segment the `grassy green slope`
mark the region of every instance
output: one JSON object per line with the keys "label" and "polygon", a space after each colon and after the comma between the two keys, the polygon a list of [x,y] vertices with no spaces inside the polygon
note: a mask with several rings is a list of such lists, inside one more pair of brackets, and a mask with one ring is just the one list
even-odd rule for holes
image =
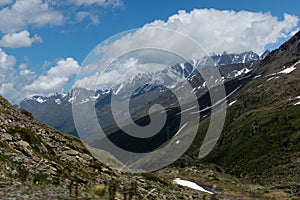
{"label": "grassy green slope", "polygon": [[[295,65],[295,69],[291,73],[285,74],[279,72],[288,67],[293,66],[296,62],[300,60],[300,32],[277,50],[273,52],[257,66],[252,75],[262,74],[262,76],[251,81],[243,87],[228,99],[228,103],[232,102],[236,100],[234,104],[228,107],[226,121],[221,137],[213,150],[203,161],[217,164],[228,173],[241,178],[244,180],[286,190],[293,194],[300,195],[300,102],[300,85],[300,64]],[[209,117],[201,122],[198,134],[188,152],[191,155],[196,156],[209,124]]]}
{"label": "grassy green slope", "polygon": [[252,181],[266,184],[275,182],[282,183],[289,181],[295,183],[299,182],[299,178],[300,172],[298,168],[299,164],[300,144],[300,105],[294,105],[298,100],[294,98],[300,95],[300,80],[296,77],[300,77],[300,68],[294,73],[285,75],[281,75],[277,79],[266,82],[268,77],[260,79],[247,85],[232,97],[229,101],[238,100],[228,110],[227,118],[223,133],[218,145],[206,160],[213,162],[222,166],[229,172],[235,175],[248,178]]}

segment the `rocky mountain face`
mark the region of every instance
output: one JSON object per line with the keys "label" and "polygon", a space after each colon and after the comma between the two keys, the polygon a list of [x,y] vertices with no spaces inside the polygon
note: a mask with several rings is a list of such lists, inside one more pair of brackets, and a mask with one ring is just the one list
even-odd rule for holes
{"label": "rocky mountain face", "polygon": [[[24,110],[16,110],[5,98],[0,97],[0,170],[1,174],[0,181],[0,198],[3,199],[144,199],[158,199],[162,198],[173,199],[179,198],[184,199],[199,198],[212,199],[214,195],[207,194],[199,191],[177,186],[178,185],[172,183],[173,174],[169,180],[162,175],[157,175],[149,173],[130,174],[111,169],[92,157],[81,141],[74,137],[66,134],[61,133],[54,129],[39,123],[32,118],[30,113]],[[106,157],[110,160],[114,158],[107,153],[99,150],[93,150],[98,152],[100,157]]]}
{"label": "rocky mountain face", "polygon": [[279,71],[284,67],[289,67],[296,63],[299,59],[300,53],[300,32],[297,32],[291,39],[286,42],[281,46],[277,50],[273,51],[266,56],[255,70],[255,73],[259,74],[263,74],[265,75],[275,73]]}
{"label": "rocky mountain face", "polygon": [[215,54],[211,56],[211,58],[214,62],[215,66],[225,65],[234,64],[238,64],[242,63],[244,64],[250,62],[256,61],[260,59],[260,58],[256,53],[249,51],[248,52],[244,52],[240,54],[235,54],[223,52],[222,54]]}
{"label": "rocky mountain face", "polygon": [[[128,96],[134,98],[135,106],[143,102],[143,95],[152,91],[157,91],[161,97],[166,96],[167,92],[164,88],[160,87],[155,81],[153,82],[154,77],[157,76],[164,80],[164,84],[167,85],[175,90],[181,87],[183,83],[173,78],[181,75],[187,79],[192,87],[192,91],[185,91],[194,93],[199,97],[207,92],[205,82],[199,74],[194,73],[193,68],[191,63],[184,63],[173,66],[157,74],[148,73],[146,74],[140,74],[125,82],[117,85],[110,90],[101,91],[100,90],[96,92],[77,88],[72,90],[66,94],[56,94],[48,97],[36,96],[22,100],[17,107],[28,111],[32,114],[34,118],[43,123],[51,126],[59,130],[78,137],[72,114],[72,105],[74,93],[78,92],[83,93],[86,98],[82,99],[82,105],[91,101],[96,101],[96,110],[102,122],[104,127],[112,125],[112,121],[108,121],[107,113],[109,112],[109,103],[111,100],[112,95]],[[249,73],[251,70],[260,59],[258,55],[252,52],[245,52],[241,54],[229,54],[224,52],[223,54],[210,56],[210,63],[204,65],[213,65],[217,66],[222,77],[222,82],[225,82],[239,78],[245,74]],[[158,103],[162,104],[164,103],[172,104],[173,99],[167,98],[160,98]],[[127,92],[134,87],[139,88],[132,94]],[[149,82],[142,87],[139,86],[147,80]],[[199,61],[193,61],[195,65]],[[181,98],[185,98],[184,94]],[[209,69],[210,66],[205,66]],[[132,112],[139,112],[136,110]],[[144,111],[141,109],[140,113]]]}

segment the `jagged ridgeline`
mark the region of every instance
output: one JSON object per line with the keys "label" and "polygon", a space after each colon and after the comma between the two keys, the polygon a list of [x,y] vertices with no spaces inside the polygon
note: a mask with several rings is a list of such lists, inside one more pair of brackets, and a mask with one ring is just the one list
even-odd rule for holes
{"label": "jagged ridgeline", "polygon": [[[74,123],[72,112],[73,93],[80,88],[77,88],[68,93],[56,94],[48,97],[42,96],[34,96],[30,98],[27,98],[20,102],[16,107],[27,110],[32,114],[34,118],[41,122],[51,126],[63,132],[65,132],[75,136],[78,136]],[[127,90],[133,83],[137,84],[142,81],[147,80],[151,81],[155,74],[147,73],[135,77],[131,80],[118,85],[110,90],[99,90],[95,92],[84,89],[81,88],[81,93],[85,93],[85,97],[90,97],[83,102],[83,104],[89,101],[96,101],[95,107],[102,124],[101,125],[108,128],[111,124],[111,121],[108,121],[106,116],[109,112],[110,102],[110,98],[112,94],[132,95],[133,100],[133,104],[137,104],[142,101],[144,97],[142,95],[150,91],[155,91],[161,92],[163,97],[168,95],[163,95],[166,90],[164,90],[152,84],[146,84],[133,94],[126,94]],[[213,65],[218,66],[221,75],[225,82],[232,80],[236,80],[249,72],[261,58],[252,51],[239,54],[229,54],[231,53],[214,54],[209,57],[213,60]],[[192,92],[200,96],[206,93],[207,89],[203,79],[198,77],[193,76],[191,63],[180,63],[172,68],[179,73],[183,73],[186,78],[188,78],[193,88]],[[167,99],[167,103],[171,104],[173,99]],[[169,74],[171,79],[173,74]],[[168,82],[168,76],[165,80]]]}

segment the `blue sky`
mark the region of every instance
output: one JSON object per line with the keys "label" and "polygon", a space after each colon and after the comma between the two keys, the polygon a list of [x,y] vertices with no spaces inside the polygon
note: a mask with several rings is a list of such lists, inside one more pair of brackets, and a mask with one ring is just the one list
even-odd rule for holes
{"label": "blue sky", "polygon": [[[248,23],[252,15],[259,21],[264,17],[271,22],[269,26],[280,27],[269,34],[273,37],[258,46],[249,46],[249,50],[260,51],[264,48],[275,48],[299,28],[298,18],[300,18],[300,2],[291,0],[282,1],[272,0],[261,1],[253,0],[238,1],[228,0],[150,0],[146,1],[136,0],[51,0],[0,0],[0,59],[2,55],[0,86],[0,94],[7,98],[15,103],[27,96],[36,94],[47,95],[55,92],[59,92],[67,86],[66,80],[76,73],[80,64],[91,50],[98,44],[110,36],[130,29],[143,27],[145,24],[160,20],[159,26],[169,27],[174,26],[179,27],[186,27],[184,22],[177,24],[168,20],[170,16],[177,15],[179,10],[186,10],[175,19],[194,20],[190,23],[195,25],[200,18],[198,14],[203,12],[194,12],[194,17],[185,16],[195,9],[209,9],[234,11],[233,15],[241,11],[249,11],[249,13],[242,15],[241,19],[236,18],[236,26],[243,25],[244,21]],[[226,16],[231,14],[208,11],[203,16],[224,15],[224,21],[231,18]],[[56,79],[59,84],[48,83],[60,70],[66,74]],[[239,51],[238,46],[223,50]],[[250,30],[254,33],[263,30],[261,28]],[[285,13],[289,14],[293,17],[284,17]],[[245,50],[247,44],[239,49]],[[267,21],[261,26],[268,26]],[[257,16],[262,12],[264,16]],[[217,51],[222,49],[211,49]],[[224,34],[224,38],[229,37]],[[249,40],[249,44],[254,43]]]}

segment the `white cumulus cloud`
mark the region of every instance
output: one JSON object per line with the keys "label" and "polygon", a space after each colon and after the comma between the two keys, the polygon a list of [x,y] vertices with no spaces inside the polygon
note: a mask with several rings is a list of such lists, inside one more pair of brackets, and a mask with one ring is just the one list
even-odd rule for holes
{"label": "white cumulus cloud", "polygon": [[30,35],[29,31],[25,30],[22,31],[17,33],[10,33],[3,36],[0,41],[0,46],[4,47],[13,48],[28,47],[32,46],[33,43],[42,43],[42,39],[40,36],[36,35],[35,35],[32,37],[30,37]]}
{"label": "white cumulus cloud", "polygon": [[0,6],[8,5],[9,4],[13,2],[13,0],[1,0],[0,2]]}
{"label": "white cumulus cloud", "polygon": [[[226,10],[204,9],[195,9],[190,12],[187,12],[183,10],[174,15],[169,17],[167,21],[157,20],[144,26],[149,27],[163,27],[181,32],[193,38],[209,52],[220,53],[224,51],[235,52],[240,52],[252,50],[257,53],[261,53],[267,45],[276,43],[281,39],[289,37],[291,33],[297,29],[299,18],[289,14],[284,14],[284,20],[279,20],[277,16],[273,16],[269,13],[241,11],[238,12]],[[169,41],[173,43],[177,41]]]}
{"label": "white cumulus cloud", "polygon": [[63,15],[58,11],[54,9],[49,5],[48,1],[40,0],[16,0],[15,3],[10,6],[7,6],[0,10],[0,32],[5,33],[9,33],[19,31],[25,29],[29,26],[35,26],[39,27],[47,25],[59,25],[63,24]]}
{"label": "white cumulus cloud", "polygon": [[33,93],[47,95],[62,90],[64,85],[69,81],[70,77],[76,73],[79,68],[79,65],[77,61],[72,58],[66,58],[68,59],[58,61],[56,66],[55,66],[51,68],[47,71],[46,75],[42,75],[38,77],[35,81],[28,85],[24,87],[24,89],[32,92]]}
{"label": "white cumulus cloud", "polygon": [[92,24],[99,24],[99,20],[98,16],[95,15],[89,12],[81,11],[77,13],[76,14],[76,22],[80,22],[87,18],[89,18]]}
{"label": "white cumulus cloud", "polygon": [[86,5],[98,5],[104,7],[110,6],[113,7],[118,7],[123,6],[123,2],[120,0],[69,0],[70,3],[73,3],[79,6]]}
{"label": "white cumulus cloud", "polygon": [[[106,8],[110,7],[113,8],[122,7],[123,5],[122,0],[65,0],[61,1],[57,0],[0,0],[0,33],[14,33],[26,29],[33,27],[55,26],[59,26],[63,25],[67,23],[80,23],[83,19],[88,18],[92,24],[99,24],[99,14],[100,12],[99,7]],[[68,9],[65,8],[69,5]],[[88,10],[86,9],[88,6]]]}
{"label": "white cumulus cloud", "polygon": [[31,79],[35,77],[35,73],[31,72],[27,70],[25,65],[20,66],[20,71],[18,72],[14,68],[16,64],[16,58],[13,56],[9,55],[0,48],[0,94],[13,102],[16,102],[14,101],[21,98],[19,97],[24,97],[24,95],[25,91],[21,89],[28,83],[34,79]]}
{"label": "white cumulus cloud", "polygon": [[9,55],[0,48],[0,94],[9,100],[13,103],[17,103],[24,99],[25,97],[29,97],[35,95],[49,95],[58,92],[62,91],[65,86],[69,83],[71,77],[75,74],[79,68],[78,62],[72,58],[61,59],[43,75],[37,75],[36,72],[32,71],[28,68],[27,64],[21,64],[18,66],[16,66],[16,58]]}
{"label": "white cumulus cloud", "polygon": [[5,73],[6,72],[14,66],[16,62],[16,60],[14,56],[7,55],[6,52],[4,52],[0,47],[0,70],[1,74]]}

